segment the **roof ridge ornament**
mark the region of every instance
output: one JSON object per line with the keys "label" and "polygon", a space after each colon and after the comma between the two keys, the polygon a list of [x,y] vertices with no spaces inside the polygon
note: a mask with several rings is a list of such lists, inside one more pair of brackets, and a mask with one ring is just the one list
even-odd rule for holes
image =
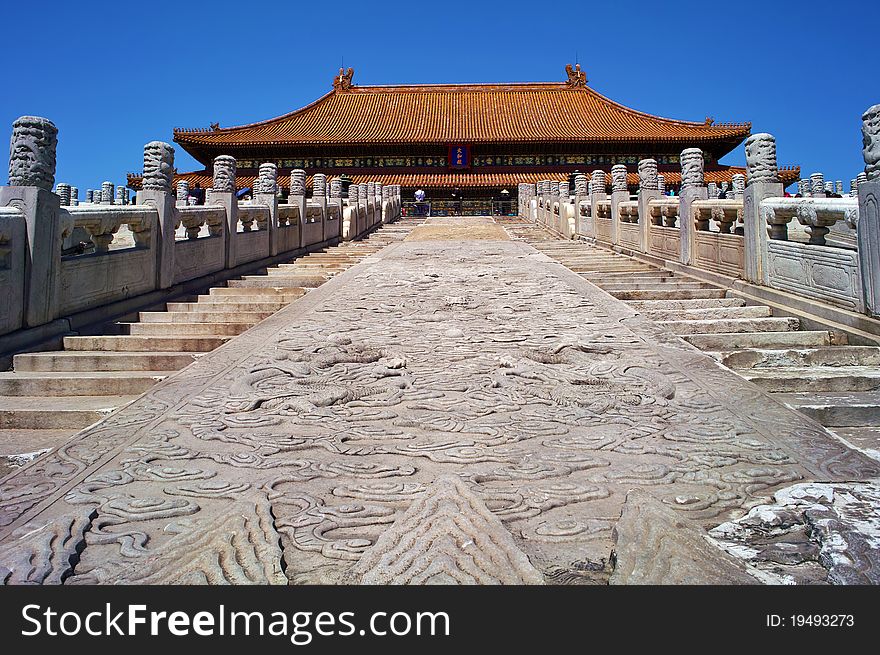
{"label": "roof ridge ornament", "polygon": [[580,87],[585,88],[588,80],[585,72],[581,70],[579,62],[573,67],[568,63],[565,68],[568,78],[566,83],[569,88],[576,88]]}
{"label": "roof ridge ornament", "polygon": [[354,72],[354,68],[350,67],[346,71],[340,67],[338,75],[334,78],[333,85],[333,89],[338,91],[341,90],[349,90],[352,86],[352,80]]}

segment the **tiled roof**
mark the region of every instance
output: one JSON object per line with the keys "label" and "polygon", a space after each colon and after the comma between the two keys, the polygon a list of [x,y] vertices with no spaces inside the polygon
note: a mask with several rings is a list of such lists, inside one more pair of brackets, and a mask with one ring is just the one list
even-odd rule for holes
{"label": "tiled roof", "polygon": [[[521,173],[480,173],[458,172],[426,173],[384,173],[349,175],[354,183],[374,181],[386,184],[396,184],[410,188],[419,187],[427,189],[434,188],[491,188],[514,187],[519,183],[534,183],[541,180],[548,179],[563,181],[568,179],[568,173],[527,172]],[[729,166],[707,166],[705,173],[705,182],[732,182],[732,176],[737,173],[746,174],[745,168]],[[187,179],[192,187],[197,183],[203,188],[212,186],[212,173],[206,170],[175,175],[175,182],[180,179]],[[788,167],[779,169],[779,176],[786,185],[798,180],[800,176],[800,167]],[[236,181],[238,188],[253,187],[257,172],[250,173],[242,172],[237,174]],[[661,169],[668,187],[677,187],[681,182],[681,171],[666,171]],[[290,174],[279,173],[277,179],[279,185],[283,188],[290,188]],[[129,187],[140,188],[140,175],[129,175]],[[630,186],[636,186],[638,182],[638,173],[629,171],[627,178]],[[307,185],[311,187],[311,174],[307,178]]]}
{"label": "tiled roof", "polygon": [[563,83],[526,83],[522,84],[359,86],[332,91],[306,107],[277,118],[240,127],[188,130],[175,128],[174,141],[204,151],[204,147],[303,144],[499,143],[686,142],[697,146],[714,142],[737,142],[749,134],[751,123],[717,124],[671,120],[636,111],[612,101],[588,87],[570,87]]}

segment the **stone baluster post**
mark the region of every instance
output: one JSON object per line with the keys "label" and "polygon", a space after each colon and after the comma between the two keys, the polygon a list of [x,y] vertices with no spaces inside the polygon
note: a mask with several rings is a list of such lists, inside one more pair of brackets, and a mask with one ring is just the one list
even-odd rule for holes
{"label": "stone baluster post", "polygon": [[103,181],[101,187],[101,204],[107,204],[111,205],[114,204],[114,184],[109,181]]}
{"label": "stone baluster post", "polygon": [[691,259],[691,250],[695,231],[695,227],[691,209],[694,201],[708,198],[708,192],[704,182],[704,160],[702,151],[698,148],[689,148],[682,151],[680,157],[682,181],[680,196],[680,228],[681,248],[680,261],[684,264],[689,264]]}
{"label": "stone baluster post", "polygon": [[554,229],[567,238],[571,238],[572,232],[568,220],[568,206],[570,202],[570,184],[566,181],[559,183],[558,212],[554,217]]}
{"label": "stone baluster post", "polygon": [[849,197],[857,197],[858,195],[857,188],[858,182],[856,178],[852,178],[850,181],[850,186]]}
{"label": "stone baluster post", "polygon": [[742,199],[744,194],[746,181],[745,179],[745,175],[737,173],[733,175],[732,179],[733,187],[733,198],[738,200]]}
{"label": "stone baluster post", "polygon": [[358,199],[360,208],[363,218],[363,231],[364,233],[368,231],[372,225],[369,205],[368,190],[367,183],[358,183]]}
{"label": "stone baluster post", "polygon": [[60,202],[60,206],[70,206],[71,202],[71,185],[64,183],[58,183],[56,187],[56,193],[59,197]]}
{"label": "stone baluster post", "polygon": [[86,203],[93,203],[94,193],[92,189],[87,189],[86,196]]}
{"label": "stone baluster post", "polygon": [[379,220],[376,214],[375,191],[375,183],[371,181],[366,182],[367,188],[367,196],[368,214],[369,218],[368,222],[371,227],[376,224]]}
{"label": "stone baluster post", "polygon": [[641,251],[647,252],[649,244],[649,231],[651,222],[649,212],[649,202],[660,196],[658,167],[655,159],[643,159],[638,162],[639,185],[638,200],[638,214]]}
{"label": "stone baluster post", "polygon": [[76,206],[79,204],[78,193],[78,188],[71,185],[70,190],[70,206]]}
{"label": "stone baluster post", "polygon": [[189,181],[182,179],[176,183],[176,207],[185,207],[187,204],[189,193]]}
{"label": "stone baluster post", "polygon": [[744,260],[744,271],[747,281],[763,285],[767,276],[767,243],[769,238],[766,221],[761,210],[761,202],[767,198],[784,196],[784,186],[779,181],[776,154],[776,140],[771,134],[759,133],[749,137],[745,144],[748,178],[743,200]]}
{"label": "stone baluster post", "polygon": [[598,203],[607,200],[607,187],[606,174],[602,169],[597,169],[592,172],[590,184],[591,217],[589,223],[589,236],[593,238],[598,238],[597,215],[598,217]]}
{"label": "stone baluster post", "polygon": [[798,193],[802,197],[811,197],[811,187],[809,179],[803,178],[797,181]]}
{"label": "stone baluster post", "polygon": [[[254,190],[254,200],[255,204],[268,206],[269,212],[269,218],[265,226],[268,233],[269,255],[278,255],[279,247],[277,235],[278,225],[277,164],[266,162],[260,164]],[[263,225],[259,225],[260,229],[264,229]]]}
{"label": "stone baluster post", "polygon": [[858,193],[859,216],[857,231],[858,252],[867,312],[871,316],[880,316],[880,103],[866,110],[862,117],[864,172],[859,174]]}
{"label": "stone baluster post", "polygon": [[331,237],[328,230],[327,213],[327,179],[325,174],[321,173],[313,173],[313,186],[312,201],[321,206],[321,219],[322,223],[321,234],[322,241],[325,241]]}
{"label": "stone baluster post", "polygon": [[811,195],[814,197],[826,197],[826,192],[824,180],[824,175],[820,172],[815,172],[810,175],[810,179]]}
{"label": "stone baluster post", "polygon": [[168,143],[154,141],[144,145],[142,189],[137,192],[137,204],[154,206],[158,212],[157,261],[157,287],[163,289],[173,286],[175,271],[175,230],[179,220],[172,190],[174,163],[174,148]]}
{"label": "stone baluster post", "polygon": [[718,199],[719,195],[718,185],[713,182],[707,183],[707,195],[709,199]]}
{"label": "stone baluster post", "polygon": [[23,326],[33,327],[50,322],[57,317],[60,288],[61,249],[65,230],[71,227],[65,211],[61,209],[60,198],[52,192],[56,165],[57,127],[45,117],[23,116],[13,122],[10,148],[8,186],[0,186],[0,207],[15,206],[24,214],[27,253],[25,258],[23,312]]}
{"label": "stone baluster post", "polygon": [[343,224],[344,220],[344,203],[342,197],[342,179],[335,177],[330,180],[328,187],[329,196],[328,201],[328,206],[333,205],[336,209],[337,220],[331,229],[331,237],[335,240],[341,239],[344,228]]}
{"label": "stone baluster post", "polygon": [[126,200],[126,191],[125,187],[121,186],[116,186],[116,204],[123,205],[128,204]]}
{"label": "stone baluster post", "polygon": [[835,192],[842,197],[844,194],[844,185],[842,180],[836,180],[834,184],[835,184]]}
{"label": "stone baluster post", "polygon": [[359,185],[352,183],[348,189],[348,232],[343,231],[343,238],[352,239],[358,236],[363,228],[360,216],[359,201]]}
{"label": "stone baluster post", "polygon": [[611,239],[613,244],[619,244],[619,228],[620,224],[619,211],[619,203],[629,200],[629,194],[627,180],[627,169],[625,165],[621,164],[615,164],[611,169],[612,183],[611,210]]}
{"label": "stone baluster post", "polygon": [[237,167],[235,158],[228,155],[216,156],[213,162],[213,176],[211,200],[211,204],[215,206],[221,206],[225,209],[226,215],[225,231],[226,235],[226,268],[233,268],[237,262],[238,227],[239,220],[238,215],[238,205],[236,195],[236,171]]}
{"label": "stone baluster post", "polygon": [[306,209],[306,171],[302,169],[292,169],[290,177],[290,192],[288,198],[288,204],[297,206],[300,219],[300,227],[299,232],[300,238],[300,242],[294,245],[295,248],[301,248],[304,242]]}
{"label": "stone baluster post", "polygon": [[575,221],[575,230],[576,234],[586,234],[585,216],[582,215],[582,204],[589,205],[589,194],[588,179],[585,174],[580,173],[575,176],[575,186],[574,191],[575,197],[574,201]]}

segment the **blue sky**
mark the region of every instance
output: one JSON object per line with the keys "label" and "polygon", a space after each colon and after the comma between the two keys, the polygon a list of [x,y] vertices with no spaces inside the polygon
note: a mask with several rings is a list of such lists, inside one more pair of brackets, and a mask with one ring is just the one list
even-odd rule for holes
{"label": "blue sky", "polygon": [[[274,117],[309,103],[325,93],[341,63],[355,68],[355,83],[367,84],[538,81],[564,80],[564,66],[578,57],[593,89],[632,108],[668,117],[692,120],[751,121],[753,132],[768,131],[777,137],[779,164],[801,164],[803,175],[822,170],[828,179],[848,181],[862,170],[860,116],[867,107],[880,102],[880,68],[876,59],[880,36],[880,3],[875,1],[727,2],[614,1],[598,3],[562,2],[378,2],[250,2],[219,0],[208,2],[45,2],[34,4],[7,0],[2,11],[6,37],[0,41],[0,60],[5,63],[0,123],[8,136],[13,119],[26,113],[48,117],[60,128],[57,179],[80,187],[82,196],[106,178],[117,183],[142,166],[142,145],[151,140],[172,141],[172,127],[230,126]],[[178,147],[176,164],[181,171],[202,168]],[[743,164],[741,147],[724,159],[724,163]]]}

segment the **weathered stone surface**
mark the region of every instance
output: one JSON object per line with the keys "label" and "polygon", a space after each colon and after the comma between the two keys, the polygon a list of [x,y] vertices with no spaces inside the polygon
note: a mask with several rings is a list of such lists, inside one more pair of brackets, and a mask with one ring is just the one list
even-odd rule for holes
{"label": "weathered stone surface", "polygon": [[169,144],[162,142],[154,141],[144,145],[144,162],[142,186],[143,190],[170,192],[174,173],[174,148]]}
{"label": "weathered stone surface", "polygon": [[880,103],[867,109],[862,117],[863,152],[863,156],[865,163],[865,172],[866,178],[872,180],[880,177]]}
{"label": "weathered stone surface", "polygon": [[858,483],[808,483],[794,485],[776,492],[773,503],[755,507],[744,517],[721,525],[710,531],[711,535],[732,554],[773,576],[781,583],[880,584],[880,515],[876,512],[880,502],[880,479]]}
{"label": "weathered stone surface", "polygon": [[306,196],[306,172],[302,169],[295,169],[291,171],[291,179],[290,196]]}
{"label": "weathered stone surface", "polygon": [[265,162],[260,164],[258,172],[258,179],[255,191],[262,193],[275,193],[277,186],[277,165],[271,162]]}
{"label": "weathered stone surface", "polygon": [[[374,254],[151,389],[147,394],[0,483],[0,562],[9,569],[8,581],[123,582],[272,582],[281,568],[293,583],[360,581],[451,581],[479,558],[482,580],[537,582],[530,565],[549,583],[602,582],[610,573],[611,533],[629,490],[643,487],[673,512],[707,529],[739,516],[783,486],[812,479],[841,481],[880,477],[878,464],[829,436],[820,426],[774,400],[673,335],[519,240],[461,240],[466,230],[487,220],[443,224],[446,240],[409,240]],[[429,535],[452,516],[455,505],[484,539],[444,541],[422,549],[408,546],[408,534]],[[59,539],[25,538],[29,526],[41,526]],[[436,526],[414,519],[434,503]],[[516,563],[502,579],[498,561]],[[21,563],[46,562],[35,575]]]}
{"label": "weathered stone surface", "polygon": [[707,540],[705,532],[701,526],[668,507],[645,491],[633,490],[627,494],[621,517],[614,529],[615,547],[615,568],[610,580],[610,584],[758,584],[759,580],[747,570],[746,565]]}
{"label": "weathered stone surface", "polygon": [[236,161],[234,157],[226,155],[216,156],[213,163],[213,179],[212,188],[215,193],[234,193],[236,184]]}
{"label": "weathered stone surface", "polygon": [[778,182],[778,172],[775,137],[767,133],[752,134],[746,141],[745,146],[749,184],[760,182],[774,183]]}
{"label": "weathered stone surface", "polygon": [[658,172],[657,161],[654,159],[643,159],[638,162],[639,184],[640,190],[649,191],[657,190],[658,186],[658,179],[657,181]]}
{"label": "weathered stone surface", "polygon": [[56,161],[57,135],[58,131],[54,123],[45,118],[33,116],[23,116],[14,121],[10,143],[9,173],[8,178],[10,186],[29,186],[51,191],[54,184]]}
{"label": "weathered stone surface", "polygon": [[617,192],[623,192],[627,191],[627,179],[626,181],[627,171],[626,166],[622,164],[617,164],[612,167],[611,171],[612,181],[612,191]]}
{"label": "weathered stone surface", "polygon": [[698,148],[688,148],[683,150],[680,156],[680,160],[682,180],[681,184],[682,188],[694,188],[701,187],[704,183],[704,160],[702,151]]}
{"label": "weathered stone surface", "polygon": [[[473,492],[456,476],[444,476],[430,484],[427,488],[361,558],[348,576],[352,583],[378,584],[543,584],[543,577],[531,564],[528,558],[515,544],[512,537],[499,520]],[[394,487],[395,492],[404,488]]]}

